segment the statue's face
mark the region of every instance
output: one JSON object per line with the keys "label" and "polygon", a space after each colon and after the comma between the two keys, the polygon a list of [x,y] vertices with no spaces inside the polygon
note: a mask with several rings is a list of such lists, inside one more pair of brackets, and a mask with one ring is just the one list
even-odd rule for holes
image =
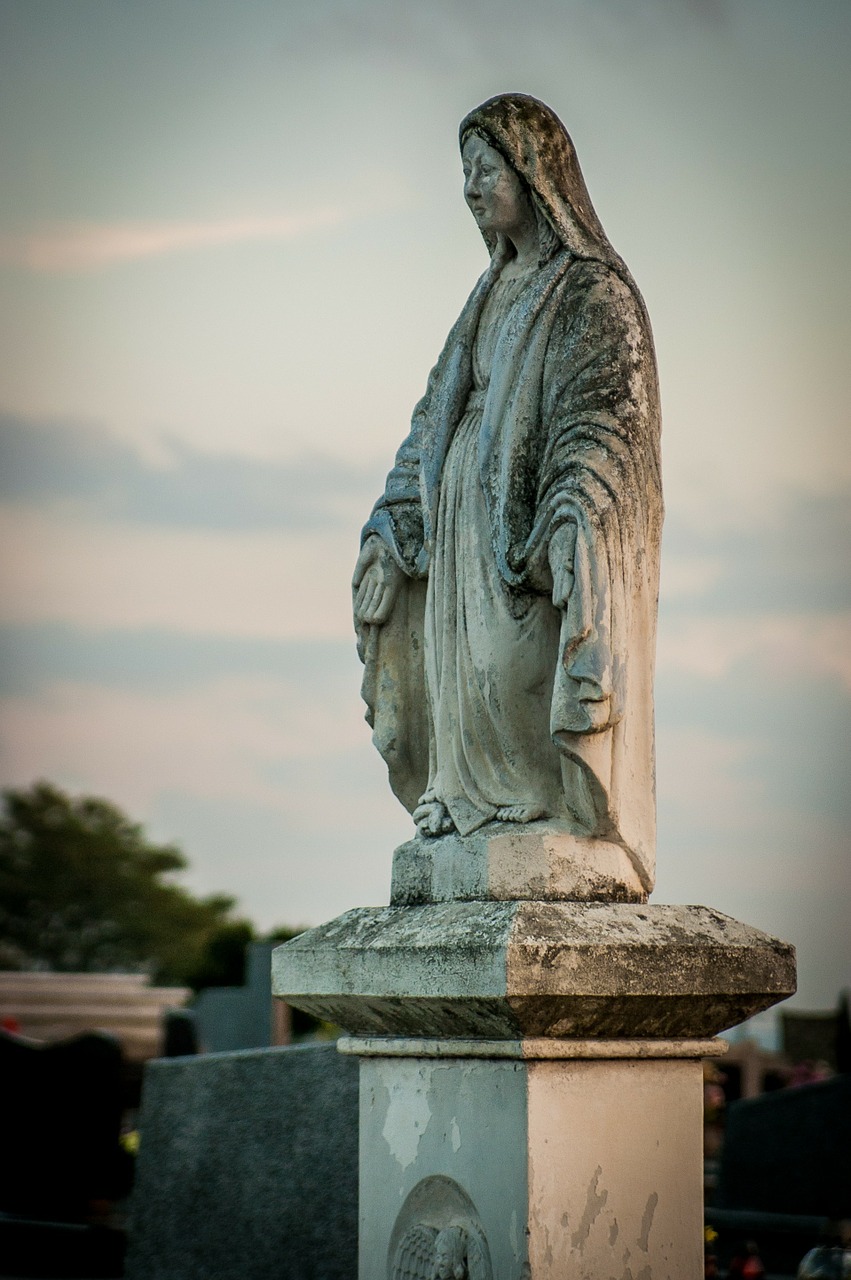
{"label": "statue's face", "polygon": [[462,151],[465,199],[480,229],[493,234],[502,234],[509,237],[527,227],[534,214],[529,197],[520,178],[497,150],[476,135],[471,135],[464,144]]}

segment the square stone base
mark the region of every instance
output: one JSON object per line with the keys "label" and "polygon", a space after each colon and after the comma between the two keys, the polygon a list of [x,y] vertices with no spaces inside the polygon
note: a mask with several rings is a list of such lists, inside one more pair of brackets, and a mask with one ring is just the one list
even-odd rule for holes
{"label": "square stone base", "polygon": [[[602,1044],[603,1057],[549,1059],[381,1055],[376,1042],[361,1060],[360,1111],[360,1280],[390,1280],[444,1274],[434,1268],[447,1256],[473,1280],[698,1280],[703,1275],[702,1134],[703,1082],[700,1056],[621,1058],[613,1041]],[[678,1044],[670,1052],[697,1055],[708,1051],[706,1043]]]}
{"label": "square stone base", "polygon": [[[706,1039],[795,991],[795,951],[786,944],[704,907],[497,898],[499,862],[491,845],[477,865],[487,881],[463,889],[489,896],[459,901],[459,864],[448,844],[445,862],[424,863],[424,893],[448,899],[352,911],[283,945],[273,955],[273,991],[296,1006],[340,1024],[355,1037],[341,1047],[360,1056],[360,1280],[700,1280],[702,1265],[702,1057],[719,1051]],[[406,894],[416,899],[416,859],[409,864]]]}
{"label": "square stone base", "polygon": [[456,833],[434,838],[416,837],[394,850],[391,898],[392,906],[451,901],[565,901],[646,902],[648,890],[623,847],[601,839],[577,836],[563,823],[540,821],[519,826],[509,823],[494,823],[464,838]]}

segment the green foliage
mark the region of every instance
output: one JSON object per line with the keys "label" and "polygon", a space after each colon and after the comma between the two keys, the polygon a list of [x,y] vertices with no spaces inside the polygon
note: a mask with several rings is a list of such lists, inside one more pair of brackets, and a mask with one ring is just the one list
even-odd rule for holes
{"label": "green foliage", "polygon": [[232,918],[233,898],[220,895],[197,899],[169,878],[187,866],[186,858],[176,846],[150,844],[142,828],[107,800],[89,796],[71,797],[45,781],[27,789],[4,792],[5,811],[0,824],[0,968],[45,969],[64,971],[146,971],[158,982],[208,984],[209,974],[234,973],[234,956],[241,946],[242,965],[246,943],[255,935],[249,922]]}

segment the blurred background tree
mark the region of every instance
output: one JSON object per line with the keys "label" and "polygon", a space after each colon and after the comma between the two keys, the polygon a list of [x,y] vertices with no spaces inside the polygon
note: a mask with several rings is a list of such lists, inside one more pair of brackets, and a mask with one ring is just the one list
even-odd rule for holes
{"label": "blurred background tree", "polygon": [[156,983],[188,985],[197,990],[210,985],[239,985],[244,981],[246,947],[257,936],[251,921],[233,916],[235,900],[226,894],[197,898],[172,879],[189,864],[179,847],[150,843],[142,827],[106,799],[90,796],[73,797],[43,780],[28,789],[4,791],[0,833],[0,968],[92,972],[121,971],[148,972]]}

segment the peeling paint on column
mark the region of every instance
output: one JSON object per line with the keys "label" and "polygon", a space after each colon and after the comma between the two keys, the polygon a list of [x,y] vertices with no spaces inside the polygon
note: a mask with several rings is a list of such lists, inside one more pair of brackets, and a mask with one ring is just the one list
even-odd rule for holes
{"label": "peeling paint on column", "polygon": [[[699,1124],[703,1072],[699,1060],[612,1060],[606,1062],[530,1063],[528,1098],[529,1168],[529,1259],[534,1280],[696,1280],[702,1273],[702,1189],[699,1178],[702,1137]],[[654,1143],[658,1133],[664,1135],[659,1149]]]}
{"label": "peeling paint on column", "polygon": [[598,1195],[598,1188],[602,1173],[602,1167],[598,1165],[588,1187],[586,1203],[582,1218],[577,1229],[571,1237],[573,1248],[582,1252],[588,1239],[593,1225],[608,1200],[608,1191],[604,1190]]}
{"label": "peeling paint on column", "polygon": [[382,1133],[393,1157],[403,1171],[416,1161],[420,1140],[428,1126],[432,1114],[427,1095],[427,1087],[423,1071],[415,1062],[398,1065],[392,1079],[385,1086],[388,1100]]}
{"label": "peeling paint on column", "polygon": [[509,1232],[509,1239],[511,1247],[515,1254],[519,1253],[519,1247],[518,1214],[515,1208],[511,1214]]}
{"label": "peeling paint on column", "polygon": [[639,1241],[639,1247],[646,1253],[649,1248],[649,1236],[653,1221],[654,1216],[659,1199],[658,1192],[653,1192],[648,1198],[642,1219]]}
{"label": "peeling paint on column", "polygon": [[461,1135],[457,1120],[453,1118],[450,1129],[450,1138],[453,1152],[457,1153],[461,1146]]}

